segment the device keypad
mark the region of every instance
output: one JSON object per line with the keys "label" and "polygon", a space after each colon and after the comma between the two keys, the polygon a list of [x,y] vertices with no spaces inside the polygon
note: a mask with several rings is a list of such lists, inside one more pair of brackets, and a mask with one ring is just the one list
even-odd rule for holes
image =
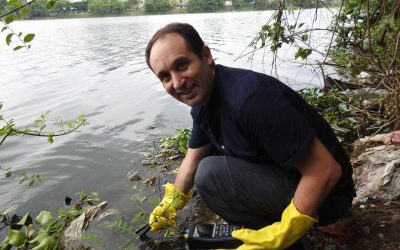
{"label": "device keypad", "polygon": [[220,224],[216,224],[215,227],[214,236],[230,236],[233,231],[236,230],[240,229],[240,227],[236,225]]}

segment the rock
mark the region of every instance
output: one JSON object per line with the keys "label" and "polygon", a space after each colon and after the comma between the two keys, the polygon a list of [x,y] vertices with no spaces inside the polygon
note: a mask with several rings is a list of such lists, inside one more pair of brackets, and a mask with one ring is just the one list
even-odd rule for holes
{"label": "rock", "polygon": [[364,100],[362,103],[363,106],[366,110],[371,111],[378,111],[380,110],[380,106],[379,102],[378,102],[375,100],[367,99],[369,100]]}
{"label": "rock", "polygon": [[148,184],[152,186],[155,184],[156,178],[155,176],[147,178],[144,182],[143,180],[143,184]]}
{"label": "rock", "polygon": [[137,171],[130,171],[127,175],[129,181],[138,181],[142,179],[141,176],[139,176]]}
{"label": "rock", "polygon": [[169,160],[175,160],[180,158],[180,155],[174,155],[167,158]]}
{"label": "rock", "polygon": [[384,139],[386,135],[384,134],[379,134],[372,136],[368,136],[358,139],[358,141],[357,142],[361,144],[365,144],[371,142],[382,142],[383,144],[384,140]]}
{"label": "rock", "polygon": [[338,79],[330,78],[332,77],[327,77],[325,78],[324,79],[324,85],[323,89],[338,89],[342,90],[355,89],[359,89],[360,87],[360,85],[356,83],[346,82]]}
{"label": "rock", "polygon": [[143,160],[142,163],[143,166],[156,165],[157,162],[153,160]]}
{"label": "rock", "polygon": [[354,177],[357,194],[353,202],[355,205],[371,199],[373,200],[377,199],[385,202],[394,200],[400,197],[400,148],[393,145],[383,145],[371,148],[370,148],[360,155],[356,161],[359,165],[354,170]]}

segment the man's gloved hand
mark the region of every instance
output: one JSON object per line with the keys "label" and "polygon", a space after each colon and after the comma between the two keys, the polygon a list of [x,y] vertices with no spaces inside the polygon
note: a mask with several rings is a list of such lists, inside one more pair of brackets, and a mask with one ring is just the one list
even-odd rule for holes
{"label": "man's gloved hand", "polygon": [[153,211],[150,215],[149,222],[152,231],[156,231],[165,227],[172,226],[176,226],[176,217],[177,211],[183,208],[187,202],[192,196],[192,192],[185,194],[176,189],[173,184],[167,183],[165,187],[165,193],[164,197],[161,202]]}
{"label": "man's gloved hand", "polygon": [[244,244],[239,247],[238,250],[272,249],[285,249],[301,238],[313,225],[317,220],[311,217],[301,214],[296,208],[292,200],[292,202],[284,211],[282,215],[281,221],[265,227],[258,230],[244,229],[237,230],[232,232],[232,236],[244,242]]}

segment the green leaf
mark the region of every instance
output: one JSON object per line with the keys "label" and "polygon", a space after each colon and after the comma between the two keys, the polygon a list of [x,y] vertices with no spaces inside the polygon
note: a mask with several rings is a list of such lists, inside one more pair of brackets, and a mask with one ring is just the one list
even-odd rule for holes
{"label": "green leaf", "polygon": [[11,37],[15,34],[12,33],[9,33],[6,37],[6,44],[9,45],[10,45],[11,41]]}
{"label": "green leaf", "polygon": [[6,16],[5,21],[6,24],[9,24],[14,21],[15,17],[15,15],[14,14],[10,14]]}
{"label": "green leaf", "polygon": [[6,178],[8,178],[12,176],[12,172],[10,171],[6,173]]}
{"label": "green leaf", "polygon": [[304,34],[301,38],[302,41],[307,41],[309,36],[306,34]]}
{"label": "green leaf", "polygon": [[303,55],[302,54],[302,59],[306,59],[312,52],[312,49],[305,49]]}
{"label": "green leaf", "polygon": [[36,180],[31,180],[29,183],[29,187],[31,187],[35,184]]}
{"label": "green leaf", "polygon": [[31,219],[30,214],[29,212],[25,214],[17,224],[19,225],[23,225],[27,226],[32,223],[32,217]]}
{"label": "green leaf", "polygon": [[31,42],[34,38],[35,36],[35,34],[31,33],[29,34],[27,34],[24,38],[24,42],[27,43]]}
{"label": "green leaf", "polygon": [[7,5],[6,3],[7,6],[11,6],[15,4],[16,0],[11,0],[7,1]]}
{"label": "green leaf", "polygon": [[301,46],[295,54],[295,58],[296,60],[299,56],[300,57],[304,50]]}
{"label": "green leaf", "polygon": [[22,17],[23,16],[27,14],[30,10],[29,8],[25,7],[23,8],[22,9],[20,13]]}
{"label": "green leaf", "polygon": [[50,9],[54,7],[55,3],[55,1],[54,0],[50,0],[46,2],[46,9]]}
{"label": "green leaf", "polygon": [[304,60],[305,59],[312,53],[312,49],[304,49],[300,47],[296,53],[295,54],[295,59],[297,59],[299,57]]}
{"label": "green leaf", "polygon": [[1,31],[2,32],[7,29],[7,28],[8,27],[4,26]]}
{"label": "green leaf", "polygon": [[16,230],[10,230],[7,235],[9,238],[9,242],[11,245],[19,247],[20,246],[25,243],[26,236],[24,232]]}
{"label": "green leaf", "polygon": [[51,132],[48,137],[48,142],[52,144],[54,142],[53,138],[54,134],[55,133]]}
{"label": "green leaf", "polygon": [[21,45],[17,46],[12,50],[16,51],[24,47],[25,46],[19,46]]}
{"label": "green leaf", "polygon": [[36,223],[42,226],[46,224],[50,221],[53,216],[50,212],[46,211],[41,211],[39,215],[35,218],[35,223]]}

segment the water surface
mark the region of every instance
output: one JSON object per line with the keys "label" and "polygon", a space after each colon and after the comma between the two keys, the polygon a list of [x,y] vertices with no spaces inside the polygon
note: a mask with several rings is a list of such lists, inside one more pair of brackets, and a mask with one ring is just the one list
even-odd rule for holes
{"label": "water surface", "polygon": [[[252,53],[237,59],[246,48],[260,28],[270,17],[272,12],[241,12],[237,13],[168,15],[153,16],[21,21],[13,23],[13,29],[27,33],[34,32],[36,36],[31,49],[14,52],[3,44],[0,48],[0,99],[4,107],[2,112],[7,120],[13,118],[20,128],[28,126],[45,111],[50,110],[49,121],[59,115],[66,121],[72,119],[82,112],[91,124],[81,129],[81,133],[55,138],[54,144],[48,144],[46,139],[26,136],[7,139],[0,149],[0,164],[4,167],[11,167],[15,170],[25,170],[29,173],[39,173],[45,177],[44,182],[29,190],[25,185],[18,185],[18,181],[11,181],[0,177],[0,211],[16,203],[21,214],[30,211],[35,214],[44,209],[52,211],[62,206],[64,196],[72,196],[81,190],[88,193],[95,191],[123,216],[129,218],[139,211],[153,205],[143,205],[132,197],[141,192],[141,187],[134,191],[126,176],[128,171],[137,169],[145,179],[155,172],[140,166],[146,152],[154,152],[153,141],[158,142],[158,137],[174,134],[176,128],[190,128],[191,122],[188,108],[166,95],[161,85],[145,64],[144,49],[148,40],[157,29],[170,22],[189,22],[197,29],[211,49],[217,63],[256,70],[270,72],[271,55],[263,56],[262,51],[255,53],[253,60],[248,60]],[[279,78],[290,85],[320,84],[312,70],[298,68],[296,64],[287,63],[279,65]],[[293,60],[293,49],[288,48],[279,55],[283,58]],[[330,21],[322,19],[320,26]]]}

